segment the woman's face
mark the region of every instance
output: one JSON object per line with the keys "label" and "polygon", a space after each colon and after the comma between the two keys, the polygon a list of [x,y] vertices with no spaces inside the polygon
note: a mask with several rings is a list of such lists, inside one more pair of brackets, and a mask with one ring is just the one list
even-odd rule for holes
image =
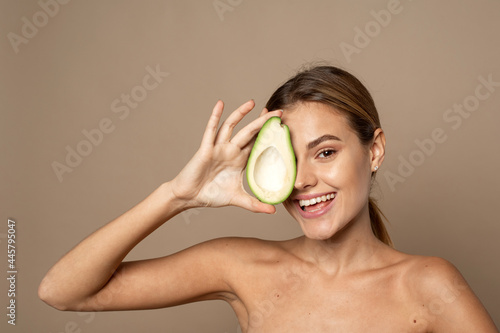
{"label": "woman's face", "polygon": [[299,223],[304,233],[308,238],[323,240],[329,239],[352,221],[358,219],[363,213],[368,214],[368,201],[372,170],[378,162],[372,158],[373,150],[363,146],[343,116],[327,105],[315,102],[299,103],[291,109],[285,109],[281,121],[288,126],[290,130],[292,144],[297,160],[297,174],[294,191],[284,203],[285,208]]}

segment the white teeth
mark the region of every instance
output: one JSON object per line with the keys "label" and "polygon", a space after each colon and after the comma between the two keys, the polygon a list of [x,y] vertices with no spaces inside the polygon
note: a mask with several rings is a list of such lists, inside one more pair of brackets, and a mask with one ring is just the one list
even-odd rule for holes
{"label": "white teeth", "polygon": [[311,205],[329,200],[335,198],[335,193],[331,193],[331,194],[324,195],[316,198],[314,198],[307,200],[299,200],[299,205],[302,207],[310,206]]}

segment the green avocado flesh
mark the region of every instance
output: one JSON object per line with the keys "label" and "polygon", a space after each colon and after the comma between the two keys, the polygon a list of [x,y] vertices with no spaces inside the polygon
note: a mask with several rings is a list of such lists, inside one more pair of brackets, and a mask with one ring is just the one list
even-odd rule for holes
{"label": "green avocado flesh", "polygon": [[277,117],[272,117],[263,125],[257,137],[251,152],[247,163],[246,174],[248,183],[251,190],[260,201],[273,205],[278,204],[286,200],[293,190],[296,176],[296,168],[295,155],[291,143],[289,130],[287,126],[281,123],[281,118]]}

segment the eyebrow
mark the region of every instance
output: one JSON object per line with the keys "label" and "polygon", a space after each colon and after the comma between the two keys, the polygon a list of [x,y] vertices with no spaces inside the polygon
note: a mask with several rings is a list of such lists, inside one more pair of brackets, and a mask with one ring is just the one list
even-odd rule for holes
{"label": "eyebrow", "polygon": [[341,139],[334,135],[332,135],[326,134],[312,141],[307,144],[307,149],[311,149],[315,147],[321,143],[325,141],[334,140],[338,141],[342,141]]}

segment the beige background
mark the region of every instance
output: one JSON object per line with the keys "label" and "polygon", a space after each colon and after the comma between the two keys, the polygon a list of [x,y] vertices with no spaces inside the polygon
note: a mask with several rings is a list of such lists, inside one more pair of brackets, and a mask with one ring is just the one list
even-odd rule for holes
{"label": "beige background", "polygon": [[[138,1],[69,1],[45,22],[38,1],[0,1],[1,60],[0,71],[1,221],[0,234],[2,267],[6,270],[6,246],[7,218],[17,221],[17,327],[8,325],[2,312],[0,330],[6,332],[237,332],[237,322],[229,306],[221,302],[207,302],[160,310],[85,314],[57,312],[37,299],[37,286],[50,265],[86,235],[131,207],[164,181],[173,178],[197,148],[209,113],[218,98],[225,100],[227,112],[253,97],[260,110],[274,89],[304,63],[322,61],[344,67],[362,79],[374,95],[388,139],[387,157],[378,175],[378,186],[374,192],[390,222],[389,230],[398,248],[410,253],[445,257],[457,266],[500,326],[499,195],[500,87],[480,88],[480,93],[489,93],[459,125],[444,118],[453,105],[472,101],[481,76],[500,83],[500,2],[496,0],[430,1],[402,0],[384,28],[377,23],[371,11],[387,10],[390,0],[364,1],[263,1],[235,0],[179,1],[154,0]],[[233,235],[278,239],[291,238],[301,233],[295,223],[280,206],[277,216],[267,217],[232,208],[195,210],[176,217],[137,247],[128,258],[132,259],[161,256],[210,238]],[[81,131],[94,129],[107,117],[114,128],[71,173],[64,173],[60,182],[51,166],[54,161],[65,164],[66,145],[74,149],[86,139]],[[113,112],[110,104],[123,94],[139,94],[148,66],[170,73],[127,115]],[[435,128],[440,128],[447,139],[428,154],[420,153],[415,140],[430,139]],[[37,33],[15,48],[9,40],[9,32],[21,36],[26,20],[33,23],[33,16],[40,21]],[[402,162],[411,158],[419,164],[391,187],[386,177],[397,174]],[[346,58],[340,45],[357,45],[359,51]],[[1,304],[8,304],[6,279],[0,285]],[[356,39],[356,28],[370,31],[369,41]]]}

